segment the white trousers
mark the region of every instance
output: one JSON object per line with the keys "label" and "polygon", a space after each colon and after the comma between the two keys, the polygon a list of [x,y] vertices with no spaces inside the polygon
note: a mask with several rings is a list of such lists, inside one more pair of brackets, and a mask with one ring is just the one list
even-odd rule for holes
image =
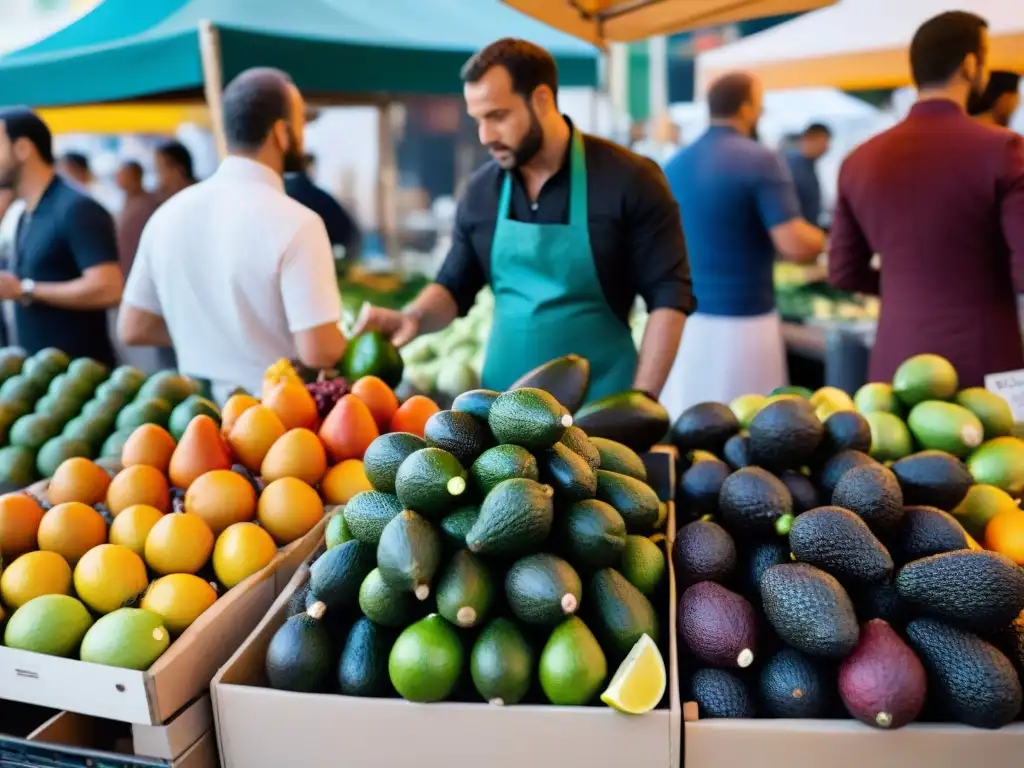
{"label": "white trousers", "polygon": [[736,317],[709,315],[696,313],[687,319],[677,355],[660,399],[673,423],[688,408],[698,403],[711,401],[727,404],[741,395],[752,393],[766,394],[789,382],[780,316],[774,311],[765,315]]}

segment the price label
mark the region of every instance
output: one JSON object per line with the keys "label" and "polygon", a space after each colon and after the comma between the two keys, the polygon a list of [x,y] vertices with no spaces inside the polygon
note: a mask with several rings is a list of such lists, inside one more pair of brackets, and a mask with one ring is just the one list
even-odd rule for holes
{"label": "price label", "polygon": [[1024,369],[986,375],[985,380],[986,389],[1004,398],[1010,406],[1015,422],[1024,422]]}

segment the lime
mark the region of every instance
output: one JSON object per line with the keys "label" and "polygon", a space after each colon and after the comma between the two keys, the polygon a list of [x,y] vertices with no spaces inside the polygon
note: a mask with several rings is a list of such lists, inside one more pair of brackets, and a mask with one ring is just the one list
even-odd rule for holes
{"label": "lime", "polygon": [[972,412],[982,423],[984,430],[984,439],[989,440],[997,437],[1010,435],[1014,427],[1013,415],[1008,403],[1004,398],[981,387],[974,387],[960,391],[956,397],[956,403]]}
{"label": "lime", "polygon": [[913,453],[913,444],[909,429],[901,418],[891,413],[878,411],[865,414],[871,433],[871,446],[869,453],[872,457],[880,461],[893,461],[904,457]]}
{"label": "lime", "polygon": [[541,654],[539,665],[539,679],[544,693],[552,704],[564,706],[583,706],[591,701],[605,679],[607,672],[607,663],[604,653],[592,632],[578,616],[571,616],[555,628]]}
{"label": "lime", "polygon": [[889,383],[872,382],[864,385],[855,393],[854,402],[856,409],[863,414],[880,411],[902,416],[904,409]]}
{"label": "lime", "polygon": [[983,444],[967,459],[967,466],[976,483],[982,483],[997,486],[1012,496],[1017,497],[1024,493],[1024,441],[1014,437],[998,437]]}
{"label": "lime", "polygon": [[325,534],[326,546],[330,549],[352,539],[353,537],[348,528],[340,508],[330,519],[327,526]]}
{"label": "lime", "polygon": [[49,594],[37,597],[27,602],[15,611],[8,621],[4,635],[4,644],[11,648],[58,656],[68,656],[74,653],[92,624],[92,619],[86,607],[78,600],[67,595]]}
{"label": "lime", "polygon": [[405,699],[416,702],[433,702],[445,700],[455,687],[462,673],[464,650],[454,627],[438,614],[432,614],[405,629],[394,643],[389,658],[389,675],[395,690]]}
{"label": "lime", "polygon": [[620,568],[622,575],[639,590],[646,595],[651,595],[661,583],[664,577],[666,566],[665,557],[660,547],[649,538],[638,535],[627,535]]}
{"label": "lime", "polygon": [[906,359],[896,370],[892,383],[895,394],[905,406],[910,407],[926,400],[949,400],[955,395],[958,387],[958,375],[952,364],[946,359],[934,354],[923,354]]}
{"label": "lime", "polygon": [[80,656],[82,661],[136,670],[147,670],[169,646],[170,637],[161,617],[149,611],[133,608],[120,608],[102,617],[96,621],[82,639]]}
{"label": "lime", "polygon": [[999,514],[1006,511],[1020,511],[1017,504],[1009,494],[993,485],[977,484],[969,488],[966,496],[951,513],[972,536],[983,538],[985,533],[985,529],[989,521]]}
{"label": "lime", "polygon": [[601,695],[601,700],[610,707],[627,714],[644,714],[654,709],[664,696],[667,685],[667,676],[663,658],[656,644],[648,635],[643,634],[617,670],[607,688]]}

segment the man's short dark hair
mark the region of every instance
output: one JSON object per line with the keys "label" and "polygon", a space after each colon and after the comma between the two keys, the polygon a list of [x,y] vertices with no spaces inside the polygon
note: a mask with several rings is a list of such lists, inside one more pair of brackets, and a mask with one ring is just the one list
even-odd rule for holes
{"label": "man's short dark hair", "polygon": [[85,173],[91,173],[89,161],[85,154],[78,152],[68,152],[63,155],[61,159],[64,164],[75,168]]}
{"label": "man's short dark hair", "polygon": [[528,100],[538,87],[546,84],[557,97],[558,83],[558,75],[556,62],[550,53],[542,47],[528,41],[516,38],[503,38],[490,44],[476,53],[466,62],[461,71],[461,78],[464,83],[474,83],[480,81],[493,67],[503,67],[510,75],[513,91]]}
{"label": "man's short dark hair", "polygon": [[724,75],[713,82],[708,91],[708,102],[710,117],[714,119],[725,119],[735,117],[744,104],[748,103],[753,99],[754,85],[754,78],[750,75],[741,71]]}
{"label": "man's short dark hair", "polygon": [[7,136],[11,143],[23,138],[32,143],[43,162],[52,166],[54,162],[52,134],[43,120],[34,112],[27,108],[19,107],[4,110],[0,110],[0,120],[4,125]]}
{"label": "man's short dark hair", "polygon": [[931,18],[919,27],[914,36],[910,48],[910,61],[913,78],[918,89],[936,87],[947,84],[961,66],[968,55],[973,54],[981,60],[983,31],[989,26],[985,19],[973,13],[962,11],[950,11]]}
{"label": "man's short dark hair", "polygon": [[991,72],[989,82],[984,93],[971,99],[968,106],[969,113],[974,116],[986,113],[993,109],[998,99],[1004,95],[1018,93],[1020,84],[1020,74],[1008,71],[995,70]]}
{"label": "man's short dark hair", "polygon": [[824,123],[816,122],[807,126],[802,135],[804,138],[818,136],[832,137],[832,130]]}
{"label": "man's short dark hair", "polygon": [[142,166],[138,161],[132,160],[126,160],[121,165],[122,170],[130,171],[134,175],[138,176],[141,179],[144,175],[144,170]]}
{"label": "man's short dark hair", "polygon": [[260,67],[246,70],[233,79],[224,90],[223,105],[226,140],[231,149],[254,152],[264,144],[274,124],[279,120],[290,121],[291,110],[289,86],[293,83],[287,74],[277,69]]}
{"label": "man's short dark hair", "polygon": [[156,152],[162,156],[171,163],[179,168],[185,178],[194,180],[193,159],[188,149],[182,143],[172,140],[163,143],[157,146]]}

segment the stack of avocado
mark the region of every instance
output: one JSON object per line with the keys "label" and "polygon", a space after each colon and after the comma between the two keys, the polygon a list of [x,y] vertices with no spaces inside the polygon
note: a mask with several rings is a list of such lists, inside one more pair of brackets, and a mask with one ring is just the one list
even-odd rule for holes
{"label": "stack of avocado", "polygon": [[874,432],[865,416],[853,410],[824,409],[800,395],[782,394],[751,408],[748,400],[735,409],[707,402],[687,410],[670,433],[683,458],[677,498],[682,524],[672,547],[680,597],[678,629],[683,693],[698,704],[701,717],[855,718],[878,728],[896,728],[914,721],[953,721],[984,728],[1000,728],[1021,716],[1024,666],[1024,572],[1011,557],[980,549],[960,520],[977,520],[976,509],[965,509],[982,465],[989,481],[1005,482],[1024,470],[1019,459],[996,458],[1005,425],[991,399],[961,392],[955,406],[956,382],[911,389],[897,375],[893,401],[910,406],[910,433],[925,449],[886,464],[871,456]]}
{"label": "stack of avocado", "polygon": [[279,689],[373,697],[399,696],[417,702],[456,700],[510,705],[525,701],[577,706],[594,702],[609,674],[638,645],[665,641],[658,628],[666,629],[654,606],[667,601],[665,535],[667,509],[647,483],[645,463],[631,449],[610,440],[592,440],[573,423],[569,411],[548,391],[527,387],[500,393],[484,390],[467,391],[426,423],[425,440],[406,432],[381,435],[367,449],[363,466],[374,489],[356,495],[328,525],[327,550],[313,562],[308,583],[290,604],[292,615],[275,634],[267,651],[266,668],[269,685]]}
{"label": "stack of avocado", "polygon": [[[0,492],[9,492],[23,488],[40,478],[50,477],[62,462],[71,457],[119,457],[121,446],[134,427],[150,421],[167,426],[172,407],[165,397],[175,404],[194,394],[194,382],[171,372],[160,372],[147,380],[144,373],[131,366],[122,366],[111,372],[102,364],[90,358],[71,359],[59,349],[46,348],[27,358],[20,349],[8,347],[0,351],[0,445]],[[189,405],[189,411],[205,412],[213,403],[203,401]],[[188,424],[184,410],[175,420],[180,424]]]}

